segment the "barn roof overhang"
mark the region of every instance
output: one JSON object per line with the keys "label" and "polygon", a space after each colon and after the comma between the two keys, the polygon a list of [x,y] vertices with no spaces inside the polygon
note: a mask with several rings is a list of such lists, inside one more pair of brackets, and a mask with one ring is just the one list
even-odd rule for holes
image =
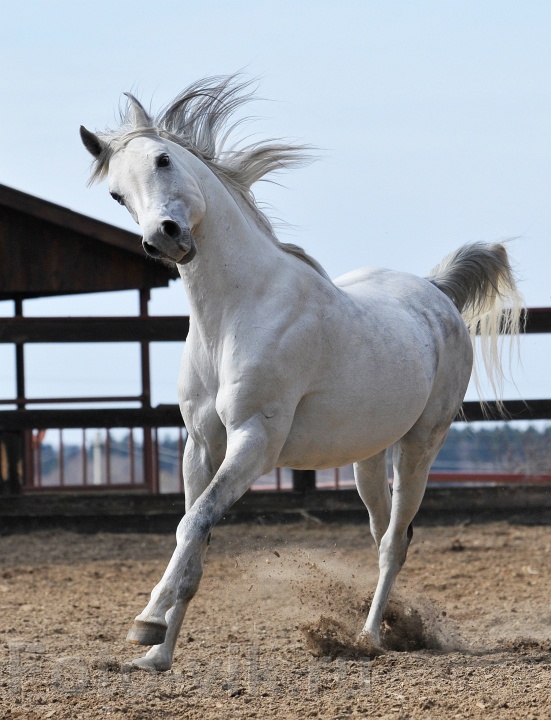
{"label": "barn roof overhang", "polygon": [[170,280],[177,277],[176,269],[149,258],[143,251],[139,235],[72,211],[66,208],[0,184],[0,300],[33,298],[47,296],[135,289],[144,290],[168,285]]}

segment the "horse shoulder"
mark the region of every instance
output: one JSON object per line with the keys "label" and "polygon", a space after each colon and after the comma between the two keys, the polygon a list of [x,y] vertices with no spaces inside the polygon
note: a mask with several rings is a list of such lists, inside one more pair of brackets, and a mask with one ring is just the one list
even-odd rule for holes
{"label": "horse shoulder", "polygon": [[238,426],[255,416],[269,420],[274,424],[276,419],[287,414],[291,416],[303,392],[304,374],[298,362],[294,363],[288,358],[286,362],[280,354],[265,350],[250,357],[243,352],[236,354],[228,353],[224,355],[220,368],[220,380],[217,390],[215,403],[216,411],[226,428]]}
{"label": "horse shoulder", "polygon": [[306,301],[274,303],[263,312],[252,312],[227,330],[218,359],[218,374],[219,380],[216,399],[216,409],[226,427],[246,420],[256,414],[269,420],[275,426],[277,418],[291,418],[300,399],[308,390],[317,367],[323,360],[323,335],[320,328],[324,318],[317,303]]}

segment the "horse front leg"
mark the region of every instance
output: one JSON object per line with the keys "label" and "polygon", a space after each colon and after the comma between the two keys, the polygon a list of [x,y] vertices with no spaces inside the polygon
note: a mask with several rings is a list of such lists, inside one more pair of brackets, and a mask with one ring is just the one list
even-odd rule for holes
{"label": "horse front leg", "polygon": [[[145,656],[134,659],[132,665],[148,670],[166,671],[171,668],[173,660],[175,647],[182,624],[189,604],[197,592],[203,573],[203,563],[209,541],[208,537],[203,544],[198,555],[191,557],[186,569],[179,588],[177,600],[166,616],[167,628],[163,643],[153,645]],[[205,448],[201,447],[190,435],[186,444],[182,466],[186,506],[186,512],[188,512],[210,483],[215,473],[212,460]],[[138,642],[131,630],[127,639],[133,642]]]}
{"label": "horse front leg", "polygon": [[161,580],[152,592],[150,600],[144,610],[136,618],[128,636],[132,643],[144,645],[160,645],[166,643],[168,621],[172,622],[176,611],[176,620],[182,612],[174,609],[167,618],[168,611],[176,606],[186,586],[186,570],[192,557],[199,555],[212,529],[228,510],[260,476],[273,468],[281,450],[286,434],[282,427],[285,423],[272,422],[260,413],[247,422],[236,426],[228,434],[226,456],[213,480],[186,514],[178,527],[176,548]]}
{"label": "horse front leg", "polygon": [[[208,545],[208,540],[203,544],[198,558],[192,557],[187,565],[175,603],[168,611],[166,617],[166,632],[163,642],[152,646],[145,656],[134,659],[131,665],[147,670],[166,671],[171,669],[173,661],[176,644],[183,622],[189,604],[197,592],[203,572],[202,566]],[[138,639],[135,634],[136,630],[136,622],[126,638],[134,644],[146,644]],[[138,630],[142,631],[143,626],[138,625]],[[148,636],[143,636],[143,640],[148,640]]]}

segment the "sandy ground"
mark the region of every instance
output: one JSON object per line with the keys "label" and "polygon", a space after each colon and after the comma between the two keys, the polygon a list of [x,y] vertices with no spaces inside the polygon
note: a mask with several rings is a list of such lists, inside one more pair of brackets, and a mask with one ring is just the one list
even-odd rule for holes
{"label": "sandy ground", "polygon": [[141,611],[173,548],[172,536],[111,534],[81,535],[59,531],[0,537],[0,715],[1,719],[92,718],[158,719],[295,718],[551,718],[551,530],[547,527],[510,526],[504,523],[450,527],[417,528],[387,619],[386,645],[395,649],[373,659],[355,652],[354,637],[363,622],[375,578],[376,553],[365,526],[304,524],[281,526],[238,525],[216,528],[201,588],[188,613],[172,670],[166,673],[133,672],[128,664],[137,651],[124,640],[133,617]]}

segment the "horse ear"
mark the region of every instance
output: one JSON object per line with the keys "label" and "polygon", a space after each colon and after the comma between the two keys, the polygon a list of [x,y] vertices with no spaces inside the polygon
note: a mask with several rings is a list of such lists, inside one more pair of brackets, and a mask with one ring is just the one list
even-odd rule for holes
{"label": "horse ear", "polygon": [[152,125],[152,119],[146,111],[141,103],[130,93],[124,93],[127,98],[128,98],[130,106],[131,121],[134,128],[149,127]]}
{"label": "horse ear", "polygon": [[80,126],[80,135],[83,143],[86,148],[92,155],[96,160],[100,155],[105,147],[105,145],[96,134],[92,133],[83,126]]}

